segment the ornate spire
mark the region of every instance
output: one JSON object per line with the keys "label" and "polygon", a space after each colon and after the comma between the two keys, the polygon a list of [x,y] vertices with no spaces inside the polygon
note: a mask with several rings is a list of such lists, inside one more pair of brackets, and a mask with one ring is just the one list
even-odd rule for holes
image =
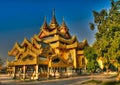
{"label": "ornate spire", "polygon": [[44,18],[44,24],[46,21],[46,15]]}
{"label": "ornate spire", "polygon": [[46,15],[44,18],[44,22],[41,28],[42,29],[48,30],[46,29],[48,29],[48,25],[46,21]]}
{"label": "ornate spire", "polygon": [[62,19],[62,23],[59,29],[60,30],[64,28],[64,30],[68,31],[67,25],[66,24],[64,20],[64,16]]}
{"label": "ornate spire", "polygon": [[65,21],[64,22],[64,17],[62,18],[62,22],[61,26],[66,27],[67,27]]}
{"label": "ornate spire", "polygon": [[54,17],[55,15],[55,9],[54,7],[52,14]]}
{"label": "ornate spire", "polygon": [[53,9],[52,15],[52,19],[50,23],[50,28],[54,29],[54,28],[58,27],[58,25],[55,15],[55,9]]}
{"label": "ornate spire", "polygon": [[56,24],[57,23],[55,15],[55,9],[53,9],[52,16],[51,24]]}
{"label": "ornate spire", "polygon": [[59,29],[59,31],[63,34],[64,34],[65,39],[66,38],[70,38],[71,37],[69,31],[69,30],[64,20],[64,16],[62,19],[62,23]]}

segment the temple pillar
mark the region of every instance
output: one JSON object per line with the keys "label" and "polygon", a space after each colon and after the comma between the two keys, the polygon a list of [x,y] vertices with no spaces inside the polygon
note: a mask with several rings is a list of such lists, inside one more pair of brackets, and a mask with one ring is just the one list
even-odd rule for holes
{"label": "temple pillar", "polygon": [[13,70],[12,76],[14,80],[16,76],[15,77],[16,73],[16,69],[15,66],[12,68]]}
{"label": "temple pillar", "polygon": [[75,70],[77,67],[76,56],[76,49],[73,49],[72,52],[74,60],[73,63]]}
{"label": "temple pillar", "polygon": [[49,65],[47,69],[48,70],[47,73],[47,79],[49,79],[50,71]]}
{"label": "temple pillar", "polygon": [[56,67],[56,73],[58,73],[58,67]]}
{"label": "temple pillar", "polygon": [[54,76],[55,78],[55,74],[56,70],[55,72],[55,67],[53,67]]}
{"label": "temple pillar", "polygon": [[51,75],[52,71],[52,67],[50,67],[49,70],[49,75]]}
{"label": "temple pillar", "polygon": [[36,68],[36,79],[38,79],[38,72],[39,74],[38,69],[39,67],[37,63]]}
{"label": "temple pillar", "polygon": [[26,75],[25,76],[26,72],[26,66],[24,64],[23,69],[23,79],[25,79]]}
{"label": "temple pillar", "polygon": [[[51,61],[50,58],[48,58],[49,62],[47,68],[48,69],[47,72],[47,78],[49,79],[51,71],[51,67],[50,69],[51,65]],[[50,57],[50,56],[49,55],[49,57]]]}
{"label": "temple pillar", "polygon": [[58,69],[60,67],[56,67],[55,70],[56,70],[55,73],[55,77],[58,78],[59,78],[59,74]]}

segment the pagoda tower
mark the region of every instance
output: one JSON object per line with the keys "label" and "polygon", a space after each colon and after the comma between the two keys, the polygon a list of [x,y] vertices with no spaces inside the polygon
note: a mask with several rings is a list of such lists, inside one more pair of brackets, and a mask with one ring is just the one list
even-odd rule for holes
{"label": "pagoda tower", "polygon": [[[43,24],[40,29],[40,31],[39,33],[34,35],[31,39],[31,41],[29,41],[26,37],[21,44],[17,43],[15,43],[15,44],[11,50],[7,53],[11,56],[15,56],[15,60],[11,62],[8,62],[9,73],[13,75],[14,78],[18,77],[19,78],[21,77],[16,75],[21,71],[22,77],[20,78],[26,79],[24,78],[38,79],[41,77],[49,77],[50,75],[56,77],[67,76],[76,75],[81,72],[81,69],[86,67],[86,59],[83,54],[83,48],[86,46],[88,46],[87,40],[84,40],[81,42],[78,41],[76,36],[71,36],[68,27],[65,22],[64,17],[61,25],[59,24],[58,23],[55,16],[55,11],[53,11],[52,18],[49,25],[46,21],[46,16],[43,23]],[[30,71],[32,75],[35,75],[35,77],[27,75],[29,72]],[[10,70],[11,69],[13,70]],[[61,75],[62,74],[64,75]]]}

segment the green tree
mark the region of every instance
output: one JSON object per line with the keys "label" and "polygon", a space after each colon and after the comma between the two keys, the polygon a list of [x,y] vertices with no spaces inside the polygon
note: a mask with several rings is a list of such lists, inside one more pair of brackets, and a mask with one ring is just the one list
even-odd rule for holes
{"label": "green tree", "polygon": [[118,0],[117,1],[111,0],[111,7],[108,12],[104,9],[99,12],[93,11],[94,21],[94,23],[90,23],[90,27],[92,31],[93,30],[95,29],[95,26],[98,31],[95,35],[96,39],[96,41],[95,41],[93,46],[97,53],[99,57],[103,57],[103,62],[107,70],[108,68],[110,63],[114,64],[115,65],[119,68],[120,66],[120,1]]}
{"label": "green tree", "polygon": [[92,47],[86,47],[84,50],[84,54],[87,59],[87,71],[91,73],[95,72],[96,70],[99,66],[98,67],[98,62],[96,61],[97,59],[97,55],[95,51]]}
{"label": "green tree", "polygon": [[3,62],[2,58],[0,58],[0,66],[2,66]]}

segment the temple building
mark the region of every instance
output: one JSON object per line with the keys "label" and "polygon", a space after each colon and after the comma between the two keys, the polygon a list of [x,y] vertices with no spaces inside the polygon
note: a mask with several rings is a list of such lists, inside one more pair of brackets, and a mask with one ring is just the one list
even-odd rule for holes
{"label": "temple building", "polygon": [[24,38],[23,42],[19,44],[19,43],[16,42],[13,47],[8,53],[9,56],[14,56],[15,58],[15,60],[7,62],[7,68],[8,72],[13,78],[26,79],[37,79],[53,77],[58,78],[63,77],[67,77],[77,75],[81,72],[81,69],[86,67],[86,59],[83,54],[83,48],[86,46],[88,46],[87,40],[83,40],[82,42],[79,42],[76,36],[72,36],[70,33],[68,28],[64,20],[64,18],[61,25],[57,22],[54,11],[53,10],[52,18],[49,25],[46,21],[46,17],[44,20],[44,22],[40,29],[40,30],[39,34],[35,34],[29,41],[27,38]]}

